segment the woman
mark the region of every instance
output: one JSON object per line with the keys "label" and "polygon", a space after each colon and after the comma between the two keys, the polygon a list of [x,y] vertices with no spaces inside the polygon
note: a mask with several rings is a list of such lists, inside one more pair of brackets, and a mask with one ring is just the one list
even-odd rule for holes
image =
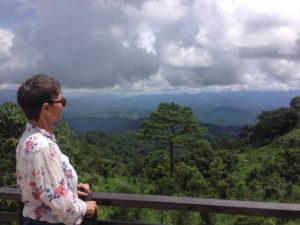
{"label": "woman", "polygon": [[78,184],[77,175],[69,161],[68,157],[61,152],[56,142],[54,134],[52,132],[53,125],[61,118],[62,109],[66,104],[66,99],[62,97],[60,85],[57,80],[47,75],[40,74],[32,77],[19,87],[17,95],[18,103],[24,112],[28,120],[25,131],[20,139],[16,152],[16,159],[17,163],[16,167],[17,179],[17,183],[21,193],[24,204],[23,214],[26,225],[51,224],[63,224],[72,225],[81,223],[85,215],[88,217],[94,214],[97,206],[95,201],[90,201],[84,202],[78,198],[78,194],[86,195],[86,192],[77,192],[77,187],[83,188],[89,193],[89,185],[83,184]]}

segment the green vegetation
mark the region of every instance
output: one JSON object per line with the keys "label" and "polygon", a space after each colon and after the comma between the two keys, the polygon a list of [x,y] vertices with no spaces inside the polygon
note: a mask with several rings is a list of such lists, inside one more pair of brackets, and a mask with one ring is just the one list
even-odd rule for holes
{"label": "green vegetation", "polygon": [[[139,132],[126,132],[117,134],[113,133],[90,131],[80,134],[74,133],[66,123],[59,123],[54,131],[62,151],[68,155],[78,174],[81,181],[92,183],[94,191],[169,195],[244,200],[300,203],[300,136],[299,115],[295,109],[297,101],[293,100],[290,108],[281,108],[267,112],[262,112],[256,123],[253,127],[243,127],[239,138],[205,139],[205,130],[194,118],[193,113],[190,107],[182,107],[173,103],[161,103],[148,119],[144,121]],[[180,212],[143,209],[134,209],[107,207],[102,207],[98,213],[101,218],[137,221],[156,223],[188,225],[230,225],[293,225],[300,224],[299,220],[276,218],[253,217],[186,212]],[[0,106],[0,166],[2,170],[0,177],[1,187],[15,187],[15,147],[25,125],[25,119],[19,107],[10,102]],[[1,202],[0,207],[9,209],[10,205]]]}
{"label": "green vegetation", "polygon": [[201,145],[201,141],[205,133],[205,129],[200,128],[199,123],[195,119],[193,115],[192,109],[189,107],[181,107],[173,103],[161,103],[156,111],[151,113],[150,118],[143,121],[140,132],[141,137],[147,139],[151,140],[156,146],[158,148],[168,149],[170,153],[170,176],[171,178],[174,171],[174,148],[197,148]]}

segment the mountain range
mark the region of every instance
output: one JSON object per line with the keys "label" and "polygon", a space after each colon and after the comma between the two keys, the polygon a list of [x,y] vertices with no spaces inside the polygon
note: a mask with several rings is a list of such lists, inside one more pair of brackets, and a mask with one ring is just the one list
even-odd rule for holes
{"label": "mountain range", "polygon": [[[149,116],[151,112],[155,110],[161,102],[173,102],[181,106],[191,106],[195,116],[200,122],[204,126],[208,127],[216,132],[219,131],[232,133],[236,133],[240,126],[254,124],[258,115],[263,111],[267,111],[282,107],[289,107],[290,100],[294,97],[300,95],[300,90],[292,91],[279,91],[273,92],[251,91],[190,93],[144,94],[129,95],[119,94],[88,93],[82,94],[69,92],[63,93],[68,100],[68,103],[63,115],[63,119],[69,122],[70,126],[76,131],[81,132],[88,130],[98,130],[118,132],[129,130],[136,130],[139,128],[141,121]],[[8,90],[0,90],[0,103],[11,101],[15,102],[16,96],[16,91]]]}

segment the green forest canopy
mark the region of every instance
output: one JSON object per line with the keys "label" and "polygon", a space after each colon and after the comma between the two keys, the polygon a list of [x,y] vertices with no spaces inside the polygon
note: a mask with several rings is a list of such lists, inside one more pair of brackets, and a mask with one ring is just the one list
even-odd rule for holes
{"label": "green forest canopy", "polygon": [[[188,107],[182,107],[173,103],[161,103],[158,107],[142,125],[139,132],[126,132],[118,134],[98,131],[91,131],[81,134],[77,134],[65,123],[61,123],[56,126],[54,131],[62,151],[68,155],[74,166],[81,181],[92,183],[95,191],[170,195],[213,198],[300,203],[300,138],[299,115],[295,107],[295,100],[290,108],[281,108],[266,112],[262,112],[258,117],[256,124],[252,127],[242,127],[239,138],[224,138],[207,141],[204,136],[205,132],[198,121],[194,119],[192,109]],[[162,213],[151,210],[102,208],[100,213],[102,218],[106,218],[139,221],[146,221],[155,223],[162,222],[166,224],[257,224],[276,224],[288,225],[299,224],[299,221],[290,219],[213,215],[199,213],[166,212]],[[9,102],[0,106],[0,165],[1,169],[0,180],[1,187],[15,187],[15,149],[26,122],[25,118],[18,106],[13,103]],[[2,207],[6,207],[2,201]]]}

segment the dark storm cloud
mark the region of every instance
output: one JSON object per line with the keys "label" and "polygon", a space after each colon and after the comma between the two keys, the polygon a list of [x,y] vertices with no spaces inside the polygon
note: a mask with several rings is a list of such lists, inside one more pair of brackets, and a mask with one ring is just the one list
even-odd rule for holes
{"label": "dark storm cloud", "polygon": [[192,89],[201,89],[212,86],[222,88],[232,87],[237,88],[258,89],[267,85],[278,87],[297,86],[296,78],[300,75],[295,71],[300,70],[299,61],[299,32],[298,24],[300,4],[293,0],[289,0],[284,6],[277,3],[268,5],[256,0],[234,1],[227,0],[215,1],[191,0],[187,1],[173,0],[123,0],[73,0],[62,0],[58,2],[50,0],[38,1],[34,0],[24,1],[17,0],[9,3],[3,0],[0,6],[9,8],[12,14],[2,16],[5,22],[0,22],[0,53],[0,84],[18,84],[34,73],[43,72],[57,76],[63,85],[69,88],[111,88],[115,90],[158,90],[183,88]]}
{"label": "dark storm cloud", "polygon": [[240,48],[240,54],[242,58],[254,59],[257,58],[281,58],[285,56],[281,54],[280,53],[276,48],[272,46],[261,46],[259,47],[244,47]]}
{"label": "dark storm cloud", "polygon": [[[28,76],[36,71],[42,71],[59,76],[60,80],[68,87],[89,87],[93,88],[100,87],[109,87],[121,83],[123,79],[130,82],[148,76],[156,72],[158,67],[155,57],[140,49],[135,46],[129,47],[122,46],[122,42],[112,36],[111,31],[113,24],[125,28],[125,23],[129,23],[118,5],[106,5],[107,8],[97,8],[92,1],[87,2],[75,1],[71,5],[69,1],[61,1],[60,6],[56,3],[52,1],[46,1],[39,5],[40,14],[36,23],[20,25],[15,32],[14,46],[12,49],[13,54],[20,57],[20,60],[25,60],[28,65],[24,65],[23,71],[17,71],[9,76],[0,77],[5,80],[9,79],[13,82],[20,82],[23,78],[20,73]],[[134,35],[130,29],[123,29],[123,34],[129,41],[133,41]]]}
{"label": "dark storm cloud", "polygon": [[277,27],[286,25],[286,20],[285,22],[283,18],[279,18],[270,13],[268,14],[254,14],[250,17],[246,17],[248,18],[245,20],[243,32],[246,33],[252,32],[265,31],[271,28],[275,28]]}

